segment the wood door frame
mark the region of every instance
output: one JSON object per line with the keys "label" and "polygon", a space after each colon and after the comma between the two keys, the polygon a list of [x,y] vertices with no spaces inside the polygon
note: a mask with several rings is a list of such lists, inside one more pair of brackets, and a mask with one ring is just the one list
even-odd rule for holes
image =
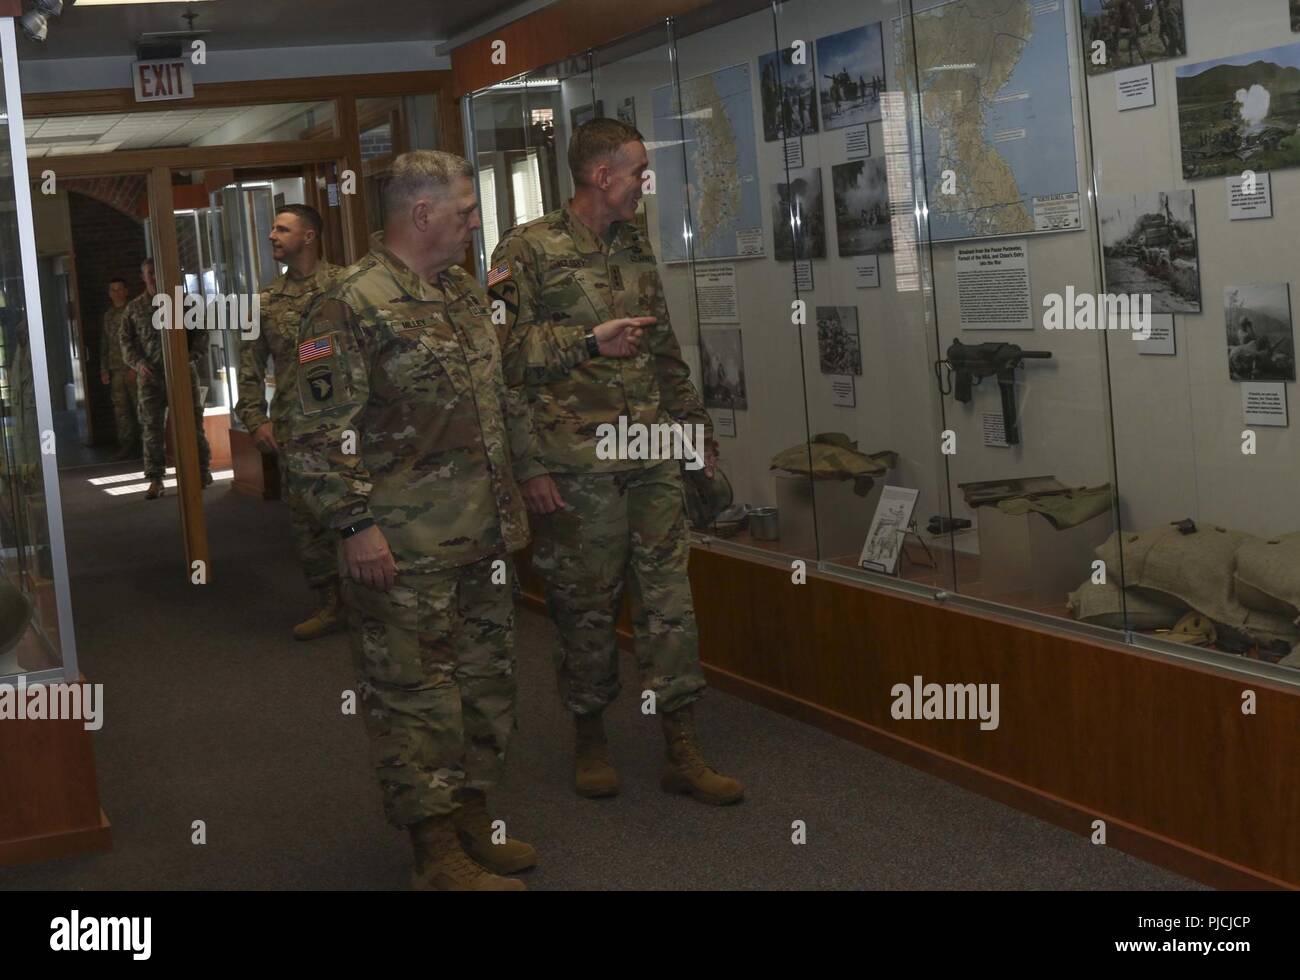
{"label": "wood door frame", "polygon": [[[128,172],[150,172],[161,166],[177,169],[223,169],[269,164],[336,164],[340,173],[350,170],[360,178],[364,171],[358,127],[357,99],[431,94],[436,102],[440,148],[464,156],[464,141],[459,106],[450,69],[357,75],[195,84],[195,97],[182,103],[189,108],[248,106],[299,101],[334,102],[334,137],[329,139],[140,150],[41,158],[60,177],[96,176]],[[132,88],[24,94],[24,118],[135,112],[165,111],[178,108],[177,102],[137,103]],[[369,249],[369,224],[364,193],[340,195],[346,263],[359,260]]]}

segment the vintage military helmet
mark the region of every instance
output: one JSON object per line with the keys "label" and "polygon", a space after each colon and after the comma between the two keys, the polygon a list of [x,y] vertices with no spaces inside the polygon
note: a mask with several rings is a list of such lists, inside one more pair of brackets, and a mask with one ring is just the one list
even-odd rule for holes
{"label": "vintage military helmet", "polygon": [[19,642],[26,632],[30,621],[31,610],[30,599],[6,577],[0,575],[0,657],[10,651]]}
{"label": "vintage military helmet", "polygon": [[721,469],[715,466],[713,478],[706,476],[703,468],[694,470],[683,469],[684,498],[688,520],[692,528],[702,531],[709,530],[718,516],[733,503],[733,491],[729,481]]}

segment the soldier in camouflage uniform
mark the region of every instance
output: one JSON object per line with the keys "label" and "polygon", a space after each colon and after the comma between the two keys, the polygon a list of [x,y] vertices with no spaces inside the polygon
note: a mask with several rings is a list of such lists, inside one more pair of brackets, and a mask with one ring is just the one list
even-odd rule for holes
{"label": "soldier in camouflage uniform", "polygon": [[137,382],[135,374],[123,359],[120,341],[121,328],[128,299],[128,285],[125,279],[115,278],[109,284],[110,307],[104,314],[100,345],[101,382],[109,386],[114,410],[117,438],[119,449],[113,459],[120,460],[131,458],[135,455],[140,438],[140,430],[137,407]]}
{"label": "soldier in camouflage uniform", "polygon": [[[311,302],[334,284],[343,269],[320,260],[321,217],[313,207],[296,204],[284,207],[277,213],[269,236],[275,261],[287,264],[288,270],[273,281],[260,296],[260,330],[256,338],[241,345],[236,414],[263,453],[276,454],[290,511],[294,541],[310,588],[319,592],[322,606],[311,618],[293,628],[294,639],[306,641],[333,633],[347,626],[339,590],[336,534],[316,522],[297,485],[286,472],[286,454],[280,452],[279,439],[289,439],[298,406],[296,378],[300,324]],[[265,395],[265,367],[269,357],[274,362],[275,388],[268,417]]]}
{"label": "soldier in camouflage uniform", "polygon": [[[146,290],[126,305],[119,343],[123,359],[137,374],[137,390],[144,455],[144,472],[150,483],[145,495],[146,499],[155,499],[162,494],[165,469],[165,429],[167,402],[162,332],[153,325],[154,309],[152,300],[157,291],[154,261],[146,258],[140,267]],[[203,427],[204,410],[200,397],[199,380],[195,361],[202,349],[197,342],[202,335],[202,331],[186,330],[190,352],[189,365],[202,485],[207,488],[213,481],[210,469],[210,451]],[[174,311],[178,319],[182,311]]]}
{"label": "soldier in camouflage uniform", "polygon": [[[349,575],[344,581],[363,711],[389,820],[410,831],[416,854],[415,885],[440,889],[517,890],[523,883],[501,876],[533,865],[535,850],[515,840],[493,843],[485,793],[498,780],[514,721],[513,599],[510,554],[527,543],[527,519],[516,480],[523,468],[536,466],[538,453],[521,393],[506,390],[498,340],[482,286],[456,263],[480,222],[470,163],[449,153],[419,151],[398,156],[384,192],[385,232],[374,237],[370,254],[344,272],[337,286],[314,304],[303,325],[296,375],[300,415],[290,446],[290,471],[320,521],[340,534]],[[552,355],[559,371],[591,355],[581,337],[575,342],[537,343],[540,371]],[[598,331],[599,353],[625,353],[625,321]]]}
{"label": "soldier in camouflage uniform", "polygon": [[[687,568],[689,554],[679,461],[602,458],[597,449],[601,425],[680,423],[705,426],[705,471],[711,476],[716,453],[709,417],[691,382],[670,322],[653,252],[634,222],[648,160],[640,133],[620,121],[599,118],[579,128],[570,142],[569,161],[577,193],[568,206],[508,232],[495,250],[489,284],[513,316],[505,351],[508,384],[526,387],[544,468],[524,493],[536,538],[534,566],[546,581],[548,604],[560,632],[562,651],[557,667],[561,700],[574,715],[576,731],[575,789],[585,797],[617,794],[619,781],[610,761],[600,714],[619,691],[615,624],[624,591],[628,589],[643,690],[653,692],[667,743],[662,788],[717,805],[740,800],[744,787],[705,765],[693,734],[692,705],[705,691]],[[589,361],[561,380],[542,384],[525,376],[519,354],[534,331],[579,331],[608,318],[636,313],[657,318],[642,352],[629,362]]]}

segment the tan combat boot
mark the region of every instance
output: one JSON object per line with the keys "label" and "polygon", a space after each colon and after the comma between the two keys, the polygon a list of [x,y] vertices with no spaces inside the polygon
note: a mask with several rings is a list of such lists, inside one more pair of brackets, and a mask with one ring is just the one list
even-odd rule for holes
{"label": "tan combat boot", "polygon": [[466,789],[458,792],[456,797],[462,806],[453,814],[453,821],[460,841],[466,852],[479,864],[498,875],[511,874],[536,866],[536,852],[533,846],[507,837],[502,843],[493,842],[492,821],[488,813],[485,793],[479,790]]}
{"label": "tan combat boot", "polygon": [[415,867],[412,879],[412,889],[419,891],[517,891],[526,890],[525,884],[517,879],[501,877],[491,873],[472,860],[462,848],[451,816],[429,817],[409,827],[415,854]]}
{"label": "tan combat boot", "polygon": [[600,714],[586,715],[575,714],[576,743],[575,756],[575,790],[582,796],[591,798],[610,797],[618,794],[620,788],[617,775],[610,761],[607,743]]}
{"label": "tan combat boot", "polygon": [[719,774],[704,762],[695,740],[692,706],[688,705],[678,710],[662,715],[662,721],[666,743],[666,767],[660,784],[665,791],[675,793],[690,793],[697,801],[718,805],[728,804],[741,800],[744,790],[740,781]]}
{"label": "tan combat boot", "polygon": [[161,479],[156,478],[151,480],[145,494],[145,499],[156,499],[163,494],[163,483]]}
{"label": "tan combat boot", "polygon": [[337,583],[333,583],[318,590],[321,597],[322,607],[307,620],[293,627],[294,639],[301,641],[308,641],[340,631],[346,627],[347,621]]}

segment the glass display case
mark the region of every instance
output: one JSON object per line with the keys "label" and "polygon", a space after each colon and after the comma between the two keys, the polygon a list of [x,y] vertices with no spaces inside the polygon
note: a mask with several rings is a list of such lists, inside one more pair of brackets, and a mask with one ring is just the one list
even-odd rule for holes
{"label": "glass display case", "polygon": [[467,145],[478,170],[484,221],[481,261],[510,227],[563,205],[572,192],[565,152],[574,127],[598,115],[626,120],[644,135],[655,180],[642,209],[675,332],[709,408],[736,506],[696,534],[701,547],[814,561],[823,572],[999,611],[1024,620],[1286,680],[1300,680],[1300,517],[1287,502],[1300,453],[1289,423],[1289,391],[1296,380],[1286,202],[1300,194],[1300,126],[1294,110],[1300,51],[1285,2],[1222,5],[1206,0],[789,0],[716,3],[466,97]]}
{"label": "glass display case", "polygon": [[18,89],[12,18],[0,18],[0,66],[4,73],[4,101],[0,115],[0,685],[23,674],[29,683],[75,678],[77,674],[55,452],[53,417],[46,367],[47,336],[42,318],[22,116]]}

